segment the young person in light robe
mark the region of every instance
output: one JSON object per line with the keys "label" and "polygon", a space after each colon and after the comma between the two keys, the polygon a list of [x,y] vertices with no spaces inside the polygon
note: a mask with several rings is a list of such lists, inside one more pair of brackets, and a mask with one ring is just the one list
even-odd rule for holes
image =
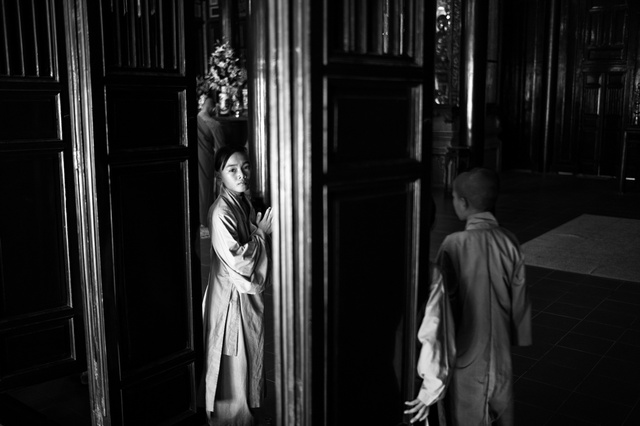
{"label": "young person in light robe", "polygon": [[466,222],[465,230],[451,234],[444,239],[437,256],[437,262],[441,265],[451,303],[456,333],[456,363],[446,399],[451,417],[453,426],[488,425],[492,424],[510,426],[514,423],[511,345],[526,346],[532,344],[531,321],[531,305],[525,281],[525,266],[519,243],[513,234],[500,226],[494,215],[499,189],[498,173],[484,168],[477,168],[457,176],[453,184],[453,207],[459,219]]}
{"label": "young person in light robe", "polygon": [[[420,352],[417,364],[417,372],[422,381],[417,397],[411,401],[406,401],[407,409],[403,412],[410,417],[410,423],[426,421],[426,426],[430,426],[428,418],[438,417],[438,424],[443,424],[444,418],[444,407],[442,403],[456,360],[455,335],[452,314],[442,273],[438,265],[429,262],[430,279],[429,292],[417,337],[421,344]],[[435,202],[431,197],[429,216],[432,229],[435,221]],[[430,415],[430,407],[436,403],[438,407],[437,413]]]}
{"label": "young person in light robe", "polygon": [[209,210],[209,226],[211,237],[211,269],[203,303],[203,312],[205,347],[205,403],[210,425],[252,426],[256,423],[251,409],[259,407],[263,396],[264,310],[263,292],[270,276],[270,255],[269,248],[272,225],[272,213],[269,207],[264,214],[256,213],[247,197],[251,172],[247,154],[243,147],[227,146],[219,149],[216,154],[215,165],[217,176],[222,182],[220,194]]}

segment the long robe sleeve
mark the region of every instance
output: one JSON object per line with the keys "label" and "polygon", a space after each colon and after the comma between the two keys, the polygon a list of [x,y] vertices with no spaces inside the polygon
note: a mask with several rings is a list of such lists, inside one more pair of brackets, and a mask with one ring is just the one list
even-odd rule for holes
{"label": "long robe sleeve", "polygon": [[528,346],[532,344],[531,319],[531,304],[528,297],[525,280],[525,265],[524,258],[520,258],[511,281],[511,298],[512,328],[511,341],[513,346]]}
{"label": "long robe sleeve", "polygon": [[212,246],[221,262],[225,264],[228,278],[234,285],[238,292],[253,294],[262,292],[268,277],[269,269],[267,246],[267,238],[263,231],[253,224],[249,225],[250,236],[248,241],[241,243],[242,239],[239,233],[239,225],[231,208],[227,207],[213,212],[211,231],[212,237]]}
{"label": "long robe sleeve", "polygon": [[442,275],[436,266],[432,264],[431,283],[430,292],[422,322],[418,332],[418,339],[422,345],[417,365],[417,372],[423,381],[417,397],[426,405],[431,405],[444,397],[447,384],[455,364],[455,337],[451,313]]}

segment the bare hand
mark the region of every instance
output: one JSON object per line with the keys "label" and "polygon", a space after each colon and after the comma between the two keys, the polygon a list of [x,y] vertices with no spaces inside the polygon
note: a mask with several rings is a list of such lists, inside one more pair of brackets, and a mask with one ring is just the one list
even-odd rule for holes
{"label": "bare hand", "polygon": [[257,227],[263,231],[264,233],[269,234],[272,232],[272,210],[270,206],[265,212],[264,215],[260,212],[257,213],[256,219],[256,223]]}
{"label": "bare hand", "polygon": [[429,411],[429,406],[425,405],[422,401],[417,398],[412,401],[406,401],[405,404],[406,405],[414,407],[404,411],[405,414],[409,414],[418,413],[409,421],[412,423],[425,420],[427,418]]}

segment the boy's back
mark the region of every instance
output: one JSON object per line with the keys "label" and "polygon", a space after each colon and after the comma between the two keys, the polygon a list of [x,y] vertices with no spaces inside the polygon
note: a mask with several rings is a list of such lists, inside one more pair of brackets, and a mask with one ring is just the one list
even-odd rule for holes
{"label": "boy's back", "polygon": [[531,345],[531,306],[527,296],[524,261],[517,239],[512,233],[501,227],[491,212],[478,209],[465,210],[466,199],[454,190],[454,205],[460,218],[466,220],[465,230],[445,237],[436,259],[442,267],[451,302],[456,332],[457,360],[448,396],[454,425],[487,425],[494,421],[503,425],[513,425],[511,345]]}
{"label": "boy's back", "polygon": [[[442,267],[447,280],[447,286],[452,304],[453,313],[457,331],[456,336],[458,363],[464,365],[469,364],[477,354],[493,340],[493,345],[509,349],[510,345],[526,345],[531,343],[530,327],[523,320],[529,311],[522,309],[526,304],[524,261],[517,240],[511,232],[499,226],[492,214],[487,212],[472,216],[468,219],[465,231],[454,233],[444,239],[438,255],[438,262]],[[519,314],[516,318],[511,318],[512,314]],[[517,310],[522,312],[513,312],[513,307]]]}

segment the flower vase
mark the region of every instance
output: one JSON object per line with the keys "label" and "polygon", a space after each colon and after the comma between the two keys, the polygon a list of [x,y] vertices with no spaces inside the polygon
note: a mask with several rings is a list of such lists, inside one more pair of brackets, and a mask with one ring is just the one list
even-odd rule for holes
{"label": "flower vase", "polygon": [[231,104],[228,93],[228,88],[225,86],[221,86],[218,101],[218,114],[222,116],[227,116],[229,113],[231,108]]}
{"label": "flower vase", "polygon": [[232,106],[231,108],[235,116],[236,117],[240,117],[240,116],[242,109],[242,105],[237,93],[237,92],[233,94],[232,99]]}
{"label": "flower vase", "polygon": [[249,103],[248,94],[248,90],[247,88],[243,88],[242,91],[242,109],[246,115],[248,112]]}

